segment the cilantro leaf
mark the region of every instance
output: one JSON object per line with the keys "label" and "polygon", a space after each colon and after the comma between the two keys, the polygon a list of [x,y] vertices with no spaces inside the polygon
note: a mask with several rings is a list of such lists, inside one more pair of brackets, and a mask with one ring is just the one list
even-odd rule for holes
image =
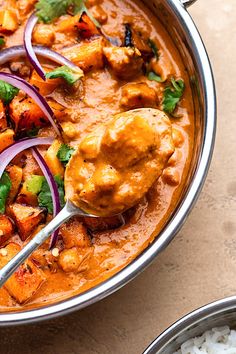
{"label": "cilantro leaf", "polygon": [[[53,212],[53,205],[51,193],[49,186],[45,178],[44,179],[42,185],[41,190],[38,196],[38,198],[39,206],[47,208],[48,211],[51,215]],[[60,203],[62,208],[63,208],[65,204],[64,191],[64,182],[61,178],[60,176],[54,176],[54,178],[57,184],[60,198]]]}
{"label": "cilantro leaf", "polygon": [[72,85],[84,76],[83,73],[83,72],[78,66],[78,70],[73,70],[70,68],[66,66],[61,66],[50,72],[46,73],[46,78],[49,79],[63,78],[69,85]]}
{"label": "cilantro leaf", "polygon": [[43,182],[44,182],[45,178],[46,177],[36,175],[32,175],[30,179],[27,179],[26,184],[26,189],[30,192],[34,194],[39,194],[41,190]]}
{"label": "cilantro leaf", "polygon": [[18,94],[19,90],[19,89],[1,80],[0,81],[0,98],[3,102],[6,105],[10,103],[14,97]]}
{"label": "cilantro leaf", "polygon": [[159,51],[156,44],[155,43],[152,39],[149,39],[148,42],[149,47],[151,48],[153,53],[157,60],[158,58],[159,60]]}
{"label": "cilantro leaf", "polygon": [[78,14],[82,14],[85,11],[98,28],[100,25],[93,17],[89,12],[85,5],[85,0],[39,0],[35,6],[36,10],[36,14],[40,21],[44,23],[49,23],[53,21],[55,19],[67,13],[67,12],[70,7],[73,9],[73,13],[74,15]]}
{"label": "cilantro leaf", "polygon": [[72,155],[75,150],[71,147],[66,144],[62,144],[59,149],[57,155],[58,159],[65,165],[68,163]]}
{"label": "cilantro leaf", "polygon": [[65,14],[66,14],[67,10],[71,3],[71,0],[39,0],[35,7],[37,11],[36,14],[40,21],[45,23],[49,23],[53,20]]}
{"label": "cilantro leaf", "polygon": [[6,202],[8,196],[12,185],[9,175],[5,172],[4,172],[0,180],[0,213],[2,214],[5,212],[5,208]]}
{"label": "cilantro leaf", "polygon": [[184,81],[182,79],[176,80],[173,77],[171,80],[171,85],[167,86],[164,91],[164,95],[162,105],[163,103],[163,110],[167,113],[172,114],[183,95],[185,87]]}
{"label": "cilantro leaf", "polygon": [[148,73],[148,78],[150,81],[154,81],[159,82],[157,83],[163,82],[162,78],[154,72],[152,71]]}
{"label": "cilantro leaf", "polygon": [[4,37],[1,36],[0,39],[0,47],[3,47],[5,45],[5,41]]}

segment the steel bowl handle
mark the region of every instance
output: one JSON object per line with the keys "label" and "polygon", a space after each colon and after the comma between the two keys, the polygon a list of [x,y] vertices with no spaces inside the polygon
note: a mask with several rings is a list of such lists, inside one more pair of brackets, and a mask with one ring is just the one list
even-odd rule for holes
{"label": "steel bowl handle", "polygon": [[180,0],[180,1],[185,7],[189,7],[190,6],[198,0]]}

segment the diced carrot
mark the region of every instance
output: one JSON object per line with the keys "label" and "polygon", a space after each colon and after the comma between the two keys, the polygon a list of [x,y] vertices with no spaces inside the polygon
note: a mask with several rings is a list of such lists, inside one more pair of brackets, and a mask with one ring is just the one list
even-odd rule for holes
{"label": "diced carrot", "polygon": [[0,133],[0,152],[1,152],[6,148],[12,144],[13,144],[14,140],[14,136],[15,134],[13,130],[11,129],[7,129],[1,132]]}
{"label": "diced carrot", "polygon": [[56,139],[51,146],[50,146],[45,155],[44,158],[49,168],[53,175],[60,175],[62,178],[64,175],[64,168],[57,156],[58,151],[61,145],[61,142],[57,139]]}
{"label": "diced carrot", "polygon": [[23,241],[27,239],[30,235],[40,223],[44,222],[45,218],[45,214],[44,210],[41,209],[36,207],[27,206],[16,203],[13,204],[8,207],[8,212],[16,224],[20,236]]}
{"label": "diced carrot", "polygon": [[33,102],[30,98],[21,99],[20,96],[16,96],[10,104],[10,116],[13,121],[15,125],[16,130],[21,132],[43,127],[49,124],[47,118],[37,104]]}
{"label": "diced carrot", "polygon": [[102,69],[104,66],[104,59],[103,54],[104,40],[103,38],[99,38],[91,42],[82,44],[83,45],[77,45],[63,51],[63,55],[73,62],[83,70],[83,71],[88,72],[89,70],[96,69]]}
{"label": "diced carrot", "polygon": [[15,11],[8,9],[0,11],[0,33],[6,34],[10,34],[16,31],[17,30],[19,25],[17,16]]}
{"label": "diced carrot", "polygon": [[[38,268],[34,264],[31,260],[27,260],[23,265],[21,265],[18,269],[10,278],[5,284],[4,286],[12,297],[20,304],[24,303],[31,298],[40,287],[46,280],[44,273]],[[9,262],[20,250],[20,246],[14,243],[9,243],[0,253],[0,266],[1,268]]]}
{"label": "diced carrot", "polygon": [[8,197],[8,201],[11,202],[14,200],[19,190],[22,181],[23,173],[23,169],[15,165],[11,165],[7,167],[7,171],[12,183],[11,189]]}
{"label": "diced carrot", "polygon": [[[63,80],[59,78],[57,79],[48,79],[45,81],[39,76],[35,70],[32,73],[30,80],[30,83],[34,86],[38,88],[40,93],[44,96],[46,96],[53,92],[63,81]],[[43,69],[46,71],[46,72],[50,70]]]}
{"label": "diced carrot", "polygon": [[10,219],[5,215],[0,215],[0,245],[2,245],[12,236],[14,232],[14,228],[12,223]]}

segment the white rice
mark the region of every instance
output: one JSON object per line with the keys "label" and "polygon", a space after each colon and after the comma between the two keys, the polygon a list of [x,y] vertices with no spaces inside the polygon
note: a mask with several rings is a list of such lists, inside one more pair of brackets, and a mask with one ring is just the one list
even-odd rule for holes
{"label": "white rice", "polygon": [[236,331],[231,329],[227,326],[219,328],[214,328],[211,330],[205,332],[202,336],[191,339],[182,344],[181,349],[173,354],[236,354]]}

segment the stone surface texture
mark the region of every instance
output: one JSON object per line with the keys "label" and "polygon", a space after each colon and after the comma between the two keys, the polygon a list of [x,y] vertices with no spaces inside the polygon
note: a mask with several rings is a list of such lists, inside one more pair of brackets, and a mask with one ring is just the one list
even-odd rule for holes
{"label": "stone surface texture", "polygon": [[236,293],[236,149],[236,123],[235,112],[236,90],[235,80],[236,76],[236,0],[199,0],[189,9],[206,44],[212,63],[218,91],[218,131],[215,152],[209,175],[199,201],[182,230],[165,252],[163,252],[147,270],[123,289],[103,301],[72,315],[35,325],[0,329],[0,354],[7,354],[110,354],[141,354],[145,347],[164,329],[186,313],[211,301]]}

